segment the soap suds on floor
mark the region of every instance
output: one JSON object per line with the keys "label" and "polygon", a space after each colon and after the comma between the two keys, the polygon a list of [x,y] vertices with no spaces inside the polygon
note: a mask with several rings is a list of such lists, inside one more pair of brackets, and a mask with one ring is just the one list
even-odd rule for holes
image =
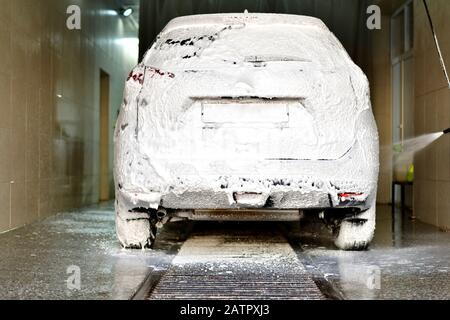
{"label": "soap suds on floor", "polygon": [[297,272],[304,273],[305,269],[299,260],[298,260],[294,251],[283,236],[279,235],[263,236],[248,235],[235,233],[230,235],[196,235],[192,236],[184,243],[179,252],[173,261],[173,265],[177,268],[201,270],[206,274],[225,274],[238,273],[261,274],[266,272],[273,275],[291,274]]}

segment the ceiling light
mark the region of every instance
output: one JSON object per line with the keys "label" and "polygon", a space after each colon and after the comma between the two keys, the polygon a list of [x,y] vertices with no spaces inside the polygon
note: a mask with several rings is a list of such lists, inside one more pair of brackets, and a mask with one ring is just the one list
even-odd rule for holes
{"label": "ceiling light", "polygon": [[130,7],[126,8],[123,8],[121,13],[123,13],[121,14],[125,17],[129,17],[133,12],[133,9]]}

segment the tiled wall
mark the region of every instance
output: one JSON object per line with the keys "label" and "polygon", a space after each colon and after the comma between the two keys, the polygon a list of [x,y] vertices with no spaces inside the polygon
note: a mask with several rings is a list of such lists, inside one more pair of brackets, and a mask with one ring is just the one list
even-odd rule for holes
{"label": "tiled wall", "polygon": [[[110,74],[110,146],[110,163],[112,168],[112,132],[118,108],[121,102],[125,77],[137,61],[137,27],[131,21],[114,14],[117,4],[116,0],[0,0],[0,232],[9,230],[67,209],[97,202],[99,195],[99,94],[100,68]],[[82,29],[78,31],[68,30],[66,26],[66,8],[72,4],[78,4],[82,10]],[[109,178],[112,184],[112,171]]]}
{"label": "tiled wall", "polygon": [[[422,0],[414,0],[414,18],[415,50],[414,54],[415,76],[415,126],[416,136],[428,133],[440,131],[450,126],[450,91],[447,87],[440,65],[425,12]],[[392,137],[391,67],[390,62],[390,18],[393,12],[405,2],[401,0],[395,0],[374,1],[382,8],[382,30],[369,32],[369,42],[367,51],[370,56],[367,71],[371,86],[372,104],[380,135],[381,150],[380,155],[380,174],[378,194],[378,202],[387,203],[391,201],[392,157],[391,147]],[[414,210],[416,216],[423,221],[445,229],[450,228],[450,136],[444,136],[415,156]],[[450,16],[450,0],[429,0],[428,2],[447,66],[450,67],[450,25],[448,17]]]}
{"label": "tiled wall", "polygon": [[[416,103],[415,123],[416,135],[440,131],[450,126],[450,91],[443,75],[422,1],[415,0],[415,89]],[[450,229],[450,134],[439,139],[433,144],[418,154],[415,159],[414,209],[417,216],[421,220],[445,229]],[[441,43],[442,51],[448,68],[450,68],[450,0],[434,0],[428,2],[431,14],[434,21],[435,28]]]}

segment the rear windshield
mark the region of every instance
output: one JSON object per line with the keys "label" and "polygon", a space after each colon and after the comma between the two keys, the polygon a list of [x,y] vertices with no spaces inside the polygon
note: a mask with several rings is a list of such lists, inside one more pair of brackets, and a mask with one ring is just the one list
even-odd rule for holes
{"label": "rear windshield", "polygon": [[260,66],[277,63],[286,63],[306,65],[312,65],[316,68],[324,70],[334,70],[345,64],[348,57],[344,49],[331,32],[313,26],[277,25],[254,25],[220,26],[206,25],[180,28],[166,32],[160,35],[145,57],[145,64],[159,68],[169,70],[181,69],[186,70],[213,69],[222,68],[232,65],[239,65],[245,63]]}

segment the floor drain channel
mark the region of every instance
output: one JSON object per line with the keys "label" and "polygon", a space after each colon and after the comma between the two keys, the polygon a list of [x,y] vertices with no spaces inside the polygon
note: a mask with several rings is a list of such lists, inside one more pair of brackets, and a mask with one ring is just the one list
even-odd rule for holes
{"label": "floor drain channel", "polygon": [[259,236],[236,234],[229,235],[196,235],[187,240],[174,260],[172,266],[155,287],[148,298],[152,300],[179,299],[233,299],[238,300],[267,299],[294,299],[317,300],[325,298],[302,263],[298,260],[296,254],[284,237],[274,234]]}

